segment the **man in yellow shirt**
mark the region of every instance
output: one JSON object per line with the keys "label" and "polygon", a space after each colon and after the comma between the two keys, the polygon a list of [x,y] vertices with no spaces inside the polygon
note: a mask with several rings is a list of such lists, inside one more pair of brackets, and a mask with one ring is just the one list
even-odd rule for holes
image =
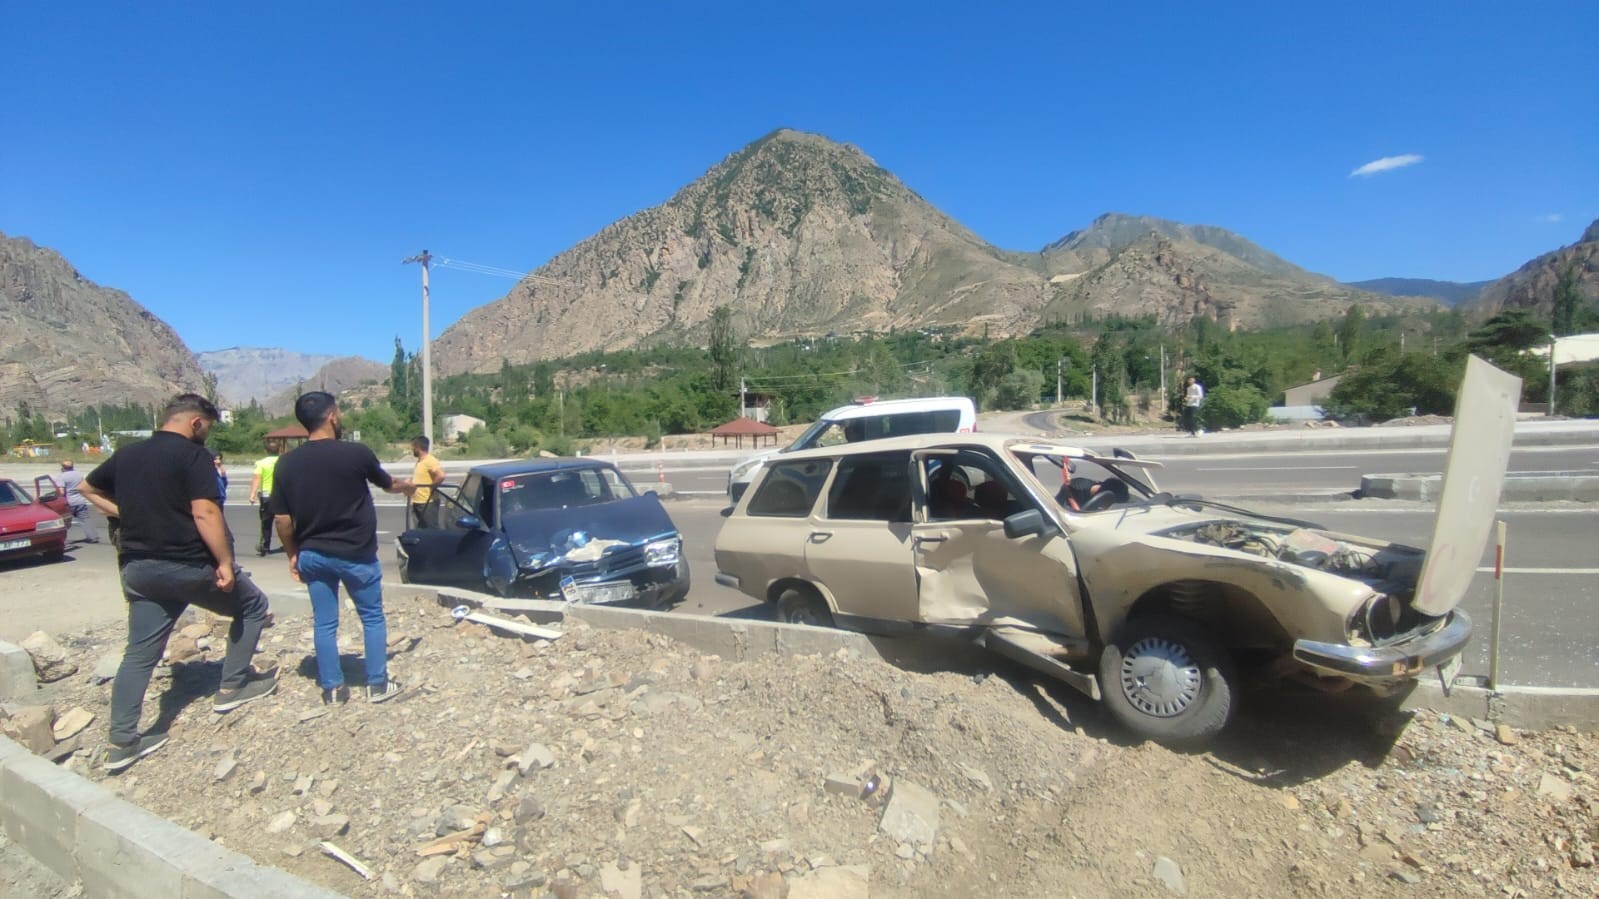
{"label": "man in yellow shirt", "polygon": [[258,506],[260,522],[260,535],[257,546],[257,556],[266,556],[270,551],[271,537],[274,526],[273,516],[270,511],[269,499],[273,489],[275,469],[282,449],[281,442],[275,439],[268,439],[265,444],[268,455],[258,460],[254,465],[252,481],[249,496],[249,503]]}
{"label": "man in yellow shirt", "polygon": [[425,435],[413,438],[411,445],[413,456],[417,459],[412,480],[415,485],[415,491],[411,497],[410,506],[412,527],[417,528],[437,527],[436,517],[437,497],[434,488],[444,481],[445,475],[441,464],[430,452],[430,441]]}

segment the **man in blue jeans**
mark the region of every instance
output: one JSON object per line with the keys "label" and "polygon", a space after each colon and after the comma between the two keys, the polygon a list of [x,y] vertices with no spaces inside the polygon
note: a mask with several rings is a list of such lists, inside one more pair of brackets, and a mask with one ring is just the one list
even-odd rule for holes
{"label": "man in blue jeans", "polygon": [[340,411],[333,394],[317,391],[300,395],[295,406],[295,417],[310,434],[307,442],[278,459],[270,501],[275,527],[286,552],[293,577],[307,584],[312,606],[318,679],[324,704],[347,702],[349,696],[338,653],[339,587],[342,583],[355,605],[364,633],[366,696],[370,702],[384,702],[402,691],[401,683],[388,677],[386,662],[386,623],[382,602],[381,569],[377,556],[376,514],[368,484],[392,493],[408,493],[413,489],[410,480],[396,480],[383,470],[372,450],[361,443],[344,442]]}

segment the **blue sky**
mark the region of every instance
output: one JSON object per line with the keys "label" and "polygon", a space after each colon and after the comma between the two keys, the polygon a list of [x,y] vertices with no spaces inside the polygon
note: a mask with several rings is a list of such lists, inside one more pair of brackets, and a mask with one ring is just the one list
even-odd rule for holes
{"label": "blue sky", "polygon": [[[1033,250],[1111,210],[1228,227],[1298,264],[1346,280],[1388,276],[1488,280],[1577,237],[1599,213],[1599,7],[1593,2],[1343,4],[867,3],[108,3],[10,4],[0,74],[7,100],[0,114],[0,231],[58,249],[92,280],[128,291],[200,351],[241,344],[389,358],[396,334],[414,349],[420,334],[417,270],[399,261],[417,251],[527,271],[618,218],[662,201],[725,156],[780,125],[856,144],[935,205],[1002,248]],[[435,269],[433,332],[510,289],[510,280]],[[1350,173],[1373,161],[1412,155],[1421,160],[1362,177]]]}

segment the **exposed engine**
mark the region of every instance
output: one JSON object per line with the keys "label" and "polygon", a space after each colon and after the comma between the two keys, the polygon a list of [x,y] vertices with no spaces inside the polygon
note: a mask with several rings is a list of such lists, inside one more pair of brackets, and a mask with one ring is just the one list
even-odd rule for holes
{"label": "exposed engine", "polygon": [[1261,523],[1219,520],[1166,531],[1162,536],[1215,546],[1276,560],[1362,581],[1383,593],[1408,598],[1418,578],[1424,554],[1421,550],[1396,544],[1374,545],[1341,540],[1321,532],[1305,528],[1288,528]]}

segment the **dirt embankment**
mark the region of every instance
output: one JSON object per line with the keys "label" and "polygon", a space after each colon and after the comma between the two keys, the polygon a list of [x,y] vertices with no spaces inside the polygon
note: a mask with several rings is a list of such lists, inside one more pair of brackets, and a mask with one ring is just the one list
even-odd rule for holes
{"label": "dirt embankment", "polygon": [[[1594,896],[1599,886],[1593,863],[1596,742],[1590,735],[1517,733],[1433,715],[1355,715],[1325,701],[1265,692],[1246,696],[1247,713],[1212,753],[1187,755],[1125,742],[1091,704],[1005,669],[979,675],[907,672],[877,661],[830,657],[718,660],[659,636],[573,627],[552,643],[521,643],[451,619],[432,603],[407,599],[390,602],[394,674],[413,686],[409,696],[386,705],[355,703],[323,712],[312,676],[309,621],[288,621],[269,631],[259,663],[281,662],[281,693],[225,717],[209,711],[219,666],[220,639],[154,683],[147,711],[172,726],[172,743],[116,778],[88,765],[100,746],[110,687],[85,678],[120,636],[114,631],[63,640],[81,672],[46,691],[60,713],[77,705],[99,716],[72,766],[136,802],[233,848],[353,896],[789,896],[1228,896]],[[324,853],[326,839],[373,869],[370,882]],[[358,635],[345,623],[347,651],[358,652]],[[859,796],[872,774],[879,781],[871,797]]]}

